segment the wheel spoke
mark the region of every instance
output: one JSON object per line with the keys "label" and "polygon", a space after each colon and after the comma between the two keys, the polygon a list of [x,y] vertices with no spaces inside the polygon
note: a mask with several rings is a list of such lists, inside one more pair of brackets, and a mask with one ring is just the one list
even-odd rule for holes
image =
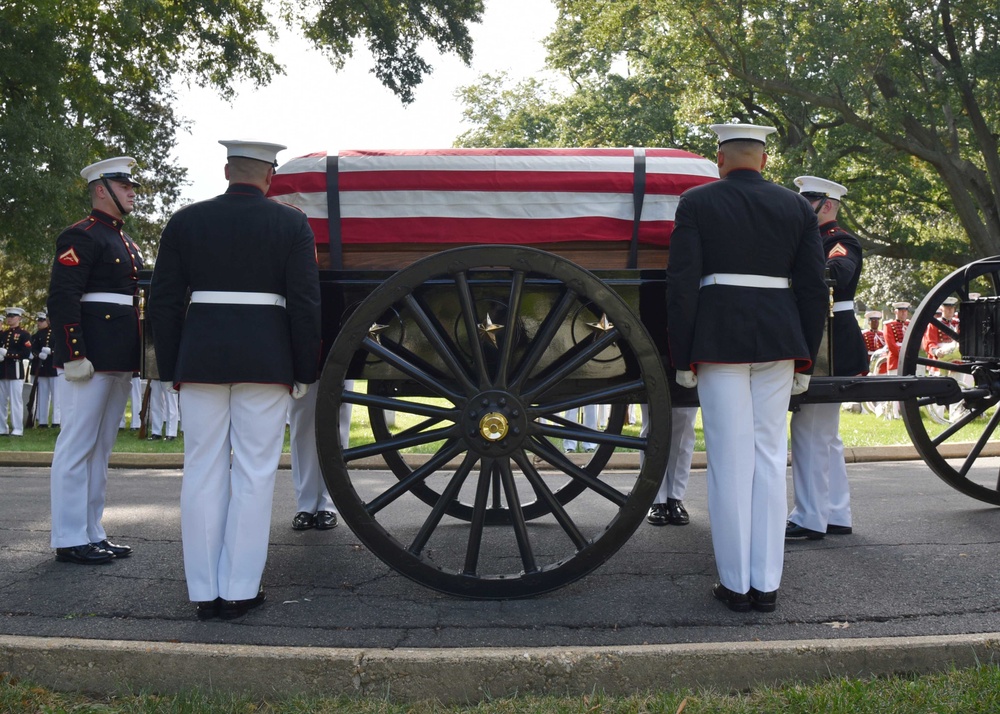
{"label": "wheel spoke", "polygon": [[[606,404],[613,403],[621,397],[644,391],[645,383],[641,380],[634,380],[619,385],[598,390],[594,390],[574,395],[560,401],[533,406],[530,411],[534,418],[555,418],[553,415],[579,407],[595,404]],[[632,403],[645,403],[640,400]]]}
{"label": "wheel spoke", "polygon": [[404,298],[405,303],[422,329],[424,336],[452,374],[461,384],[467,393],[476,392],[476,387],[471,381],[465,367],[459,363],[454,346],[445,338],[441,327],[437,320],[431,317],[411,294]]}
{"label": "wheel spoke", "polygon": [[516,374],[508,388],[513,391],[519,391],[549,347],[562,324],[577,299],[576,294],[566,289],[557,304],[547,314],[534,338],[530,344],[528,351],[518,368]]}
{"label": "wheel spoke", "polygon": [[455,472],[425,521],[407,549],[411,554],[419,555],[444,516],[450,503],[455,499],[477,460],[476,456],[471,453],[467,453],[462,463]]}
{"label": "wheel spoke", "polygon": [[567,534],[578,551],[586,546],[588,542],[561,504],[544,481],[529,459],[525,457],[525,453],[521,451],[514,454],[513,458],[528,480],[537,496],[546,502],[556,520]]}
{"label": "wheel spoke", "polygon": [[366,508],[370,515],[376,514],[408,491],[416,484],[421,483],[429,476],[445,465],[449,460],[462,451],[464,447],[460,441],[447,442],[430,460],[412,472],[409,476],[396,482],[378,496],[367,503]]}
{"label": "wheel spoke", "polygon": [[392,451],[398,451],[408,448],[446,439],[453,436],[456,427],[452,425],[440,429],[403,436],[395,436],[389,440],[382,441],[346,449],[343,451],[345,463],[372,456],[376,456]]}
{"label": "wheel spoke", "polygon": [[573,478],[582,482],[590,489],[621,508],[629,497],[608,484],[592,476],[576,465],[562,454],[547,440],[533,438],[528,446],[529,450],[537,454],[554,466]]}
{"label": "wheel spoke", "polygon": [[1000,410],[997,410],[991,417],[987,426],[976,442],[958,473],[965,478],[972,466],[1000,422]]}
{"label": "wheel spoke", "polygon": [[476,575],[486,519],[487,503],[492,482],[492,474],[494,467],[494,459],[483,459],[481,463],[480,472],[478,480],[472,518],[470,522],[469,535],[463,569],[463,575],[472,576]]}
{"label": "wheel spoke", "polygon": [[[472,355],[479,389],[485,389],[489,387],[489,376],[487,372],[485,357],[482,342],[479,336],[479,319],[476,312],[474,301],[468,281],[468,276],[464,271],[455,275],[456,287],[468,338],[469,348]],[[512,327],[508,324],[507,329]]]}
{"label": "wheel spoke", "polygon": [[524,398],[528,401],[532,402],[536,401],[549,390],[556,386],[578,369],[616,342],[619,335],[617,329],[611,329],[597,337],[593,336],[576,345],[562,356],[556,365],[547,370],[545,374],[528,389],[524,393]]}
{"label": "wheel spoke", "polygon": [[958,420],[954,422],[946,429],[936,437],[931,440],[931,444],[936,447],[944,442],[976,418],[985,412],[988,406],[982,407],[982,406],[971,409]]}
{"label": "wheel spoke", "polygon": [[430,390],[434,393],[455,403],[461,400],[461,396],[446,386],[442,380],[419,367],[410,360],[403,357],[388,349],[380,343],[369,337],[364,340],[363,347],[372,354],[398,369]]}
{"label": "wheel spoke", "polygon": [[496,468],[499,472],[511,517],[514,532],[523,567],[525,573],[532,573],[538,570],[527,530],[527,526],[521,506],[509,459],[498,459]]}
{"label": "wheel spoke", "polygon": [[448,420],[455,421],[459,411],[453,407],[444,407],[392,397],[345,391],[342,401],[353,404],[385,410],[435,418],[437,421]]}
{"label": "wheel spoke", "polygon": [[497,367],[497,371],[494,380],[499,388],[507,388],[514,346],[517,334],[514,328],[520,309],[523,289],[526,276],[525,271],[515,271],[513,274],[508,303],[508,328],[503,338],[500,351],[500,357]]}
{"label": "wheel spoke", "polygon": [[601,444],[606,444],[628,449],[643,450],[647,444],[647,439],[593,429],[580,425],[562,427],[547,424],[537,423],[532,427],[532,433],[565,440],[591,442]]}
{"label": "wheel spoke", "polygon": [[953,362],[941,361],[923,357],[919,357],[915,360],[918,365],[922,365],[930,367],[935,367],[939,369],[967,374],[971,374],[975,364],[971,363]]}

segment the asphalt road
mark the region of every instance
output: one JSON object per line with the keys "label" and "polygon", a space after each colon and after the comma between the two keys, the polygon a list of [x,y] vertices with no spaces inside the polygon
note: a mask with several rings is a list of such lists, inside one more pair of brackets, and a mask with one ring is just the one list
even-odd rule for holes
{"label": "asphalt road", "polygon": [[[111,640],[350,648],[600,647],[634,645],[898,637],[1000,632],[1000,590],[997,586],[997,545],[1000,540],[1000,510],[954,492],[919,462],[849,464],[855,525],[854,535],[786,543],[785,571],[776,613],[733,614],[710,597],[715,575],[707,516],[704,471],[693,472],[686,502],[693,522],[687,527],[654,527],[644,524],[614,557],[590,575],[559,590],[528,599],[501,601],[464,600],[431,591],[395,573],[367,550],[345,524],[329,532],[294,532],[288,527],[295,510],[289,471],[279,471],[271,531],[271,547],[264,579],[269,602],[238,621],[198,622],[186,595],[182,566],[178,505],[181,477],[179,470],[112,470],[105,524],[111,540],[134,546],[135,556],[104,566],[86,567],[56,562],[49,547],[49,469],[5,467],[0,479],[0,634]],[[981,459],[977,467],[997,474],[999,459]]]}

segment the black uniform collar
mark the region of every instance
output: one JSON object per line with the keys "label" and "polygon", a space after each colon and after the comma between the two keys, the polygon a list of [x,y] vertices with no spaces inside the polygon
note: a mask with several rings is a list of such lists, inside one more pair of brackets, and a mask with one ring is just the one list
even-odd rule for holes
{"label": "black uniform collar", "polygon": [[116,229],[121,229],[124,224],[123,220],[112,216],[96,208],[91,211],[91,220],[97,220]]}
{"label": "black uniform collar", "polygon": [[260,197],[264,197],[264,192],[259,187],[249,184],[235,183],[237,184],[231,184],[227,189],[225,195],[246,195]]}
{"label": "black uniform collar", "polygon": [[762,174],[756,170],[748,168],[732,169],[725,177],[725,179],[754,180],[763,180]]}

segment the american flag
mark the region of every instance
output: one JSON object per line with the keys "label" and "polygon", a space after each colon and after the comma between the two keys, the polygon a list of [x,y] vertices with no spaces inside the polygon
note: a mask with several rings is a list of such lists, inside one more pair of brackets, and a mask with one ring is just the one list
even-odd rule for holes
{"label": "american flag", "polygon": [[335,157],[337,186],[328,194],[328,179],[332,156],[319,152],[288,161],[276,171],[268,196],[304,210],[320,245],[331,242],[328,195],[339,201],[339,239],[343,245],[368,243],[537,244],[583,241],[630,241],[633,235],[637,157],[643,157],[645,181],[638,233],[639,243],[649,246],[668,246],[677,202],[685,189],[715,180],[719,176],[715,163],[685,151],[664,148],[534,149],[453,149],[410,151],[342,151]]}

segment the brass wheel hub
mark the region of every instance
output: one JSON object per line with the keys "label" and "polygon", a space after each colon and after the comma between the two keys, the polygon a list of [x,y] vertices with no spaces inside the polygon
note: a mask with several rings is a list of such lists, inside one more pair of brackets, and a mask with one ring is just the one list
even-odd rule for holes
{"label": "brass wheel hub", "polygon": [[479,423],[479,431],[482,437],[490,442],[496,442],[505,438],[509,429],[509,424],[505,415],[497,412],[490,412],[482,417]]}

